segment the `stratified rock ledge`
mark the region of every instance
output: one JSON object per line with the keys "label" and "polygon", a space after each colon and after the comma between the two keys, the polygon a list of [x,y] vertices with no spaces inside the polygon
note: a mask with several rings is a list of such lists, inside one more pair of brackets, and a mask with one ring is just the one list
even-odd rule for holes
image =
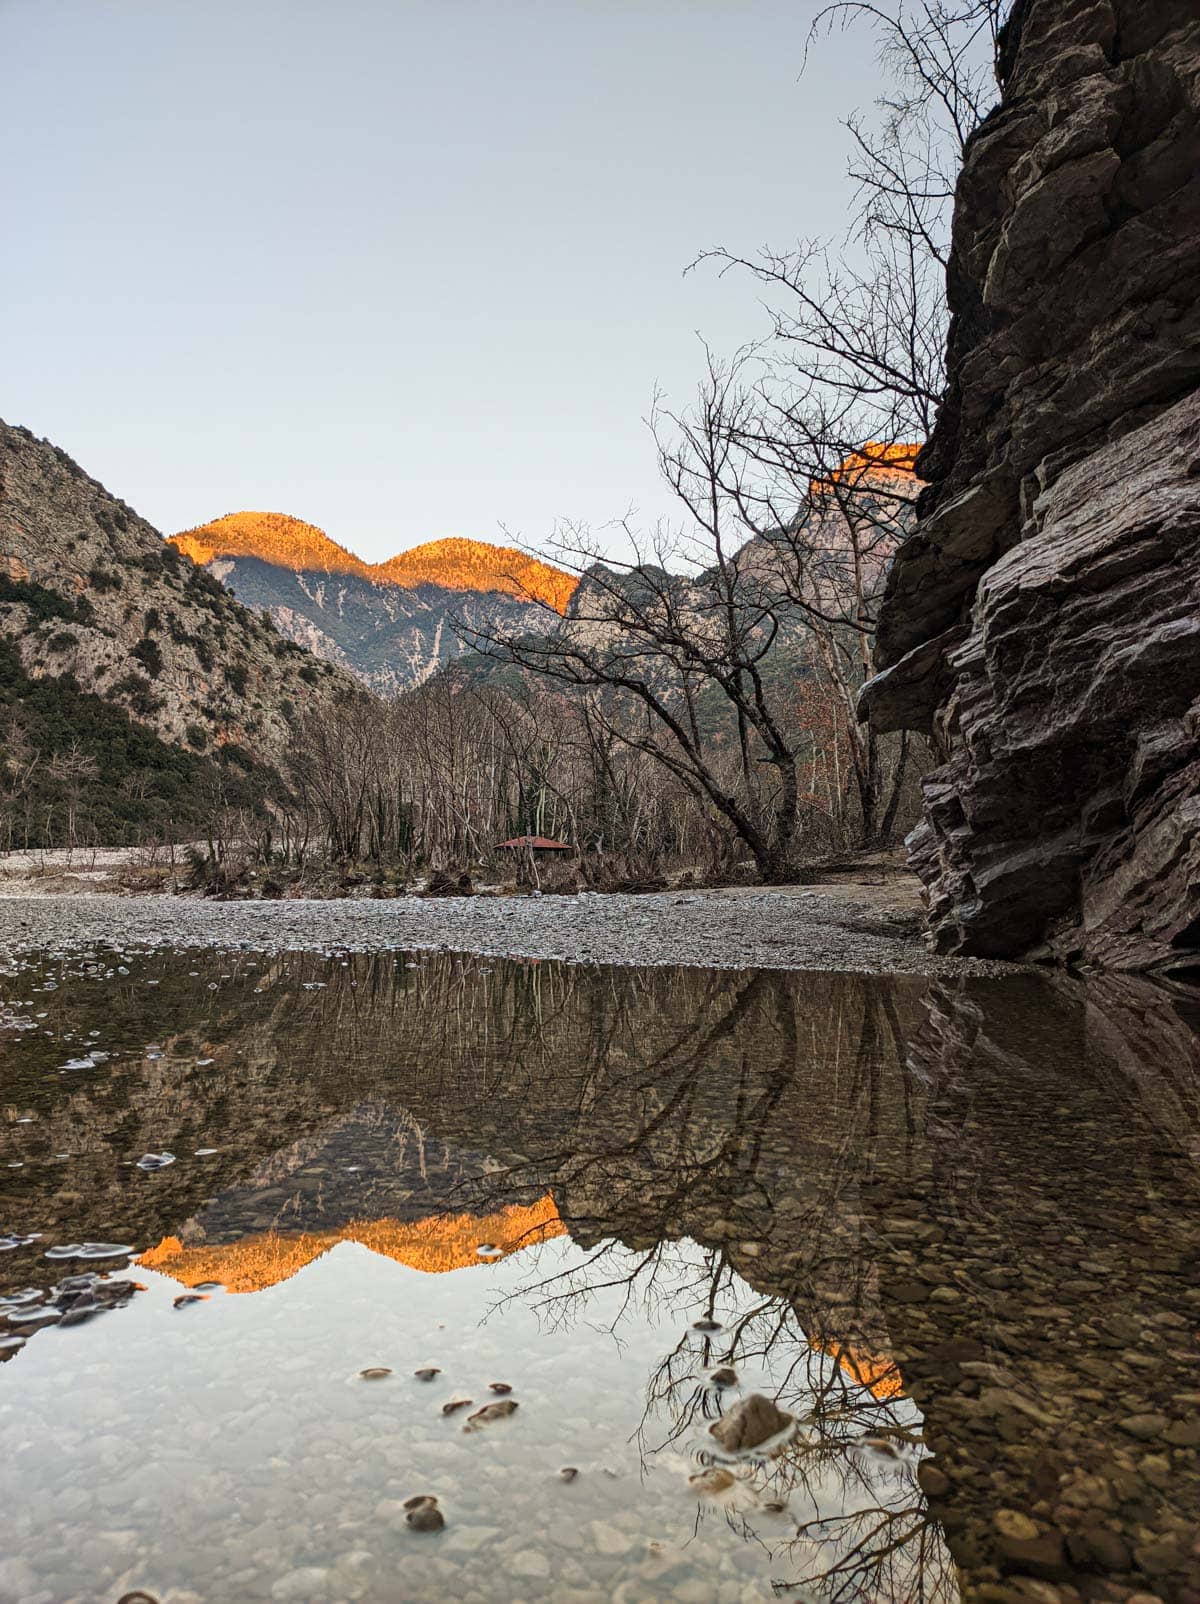
{"label": "stratified rock ledge", "polygon": [[947,400],[917,468],[928,481],[916,528],[895,561],[880,619],[875,676],[864,688],[860,711],[880,731],[909,727],[931,733],[944,763],[925,779],[925,816],[909,840],[911,859],[927,890],[932,943],[940,953],[1044,957],[1116,968],[1164,971],[1200,967],[1200,17],[1194,0],[1019,0],[1002,44],[1003,102],[971,140],[957,192],[949,282],[952,312]]}

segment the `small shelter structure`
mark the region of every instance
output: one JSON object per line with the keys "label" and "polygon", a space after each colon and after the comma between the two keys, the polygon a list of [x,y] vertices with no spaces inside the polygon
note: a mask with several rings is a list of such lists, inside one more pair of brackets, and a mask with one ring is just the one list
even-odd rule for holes
{"label": "small shelter structure", "polygon": [[571,853],[576,849],[566,843],[543,836],[529,835],[522,835],[497,843],[496,850],[505,850],[536,855],[551,855],[562,852]]}

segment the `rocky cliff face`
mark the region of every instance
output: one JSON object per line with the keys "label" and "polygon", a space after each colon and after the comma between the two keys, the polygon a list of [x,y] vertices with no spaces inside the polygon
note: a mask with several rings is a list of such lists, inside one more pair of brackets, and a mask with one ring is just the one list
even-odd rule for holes
{"label": "rocky cliff face", "polygon": [[33,681],[71,676],[79,686],[115,704],[167,742],[201,752],[233,744],[273,763],[283,755],[289,742],[288,711],[324,703],[340,692],[361,691],[347,675],[312,658],[231,597],[124,503],[91,478],[58,447],[0,421],[0,632],[14,644],[24,673]]}
{"label": "rocky cliff face", "polygon": [[367,564],[313,526],[278,513],[235,513],[170,538],[178,548],[207,569],[247,606],[268,611],[280,632],[319,656],[343,666],[382,694],[392,694],[423,681],[466,650],[455,623],[477,630],[545,628],[546,610],[562,611],[577,584],[573,576],[515,549],[464,539],[435,540],[377,564]]}
{"label": "rocky cliff face", "polygon": [[925,817],[909,840],[912,859],[928,890],[932,937],[939,950],[991,955],[1040,955],[1143,970],[1200,965],[1200,17],[1194,0],[1018,0],[1002,46],[1003,102],[972,138],[957,191],[949,285],[952,314],[947,401],[917,469],[930,483],[890,576],[863,713],[878,730],[929,730],[945,761],[925,782]]}

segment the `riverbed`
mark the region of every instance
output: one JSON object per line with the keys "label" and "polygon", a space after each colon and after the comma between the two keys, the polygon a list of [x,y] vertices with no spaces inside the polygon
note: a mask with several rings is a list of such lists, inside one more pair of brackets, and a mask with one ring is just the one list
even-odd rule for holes
{"label": "riverbed", "polygon": [[74,951],[96,943],[154,948],[167,944],[275,953],[291,951],[395,951],[407,949],[469,951],[496,957],[517,957],[642,966],[687,965],[734,969],[753,967],[945,976],[1012,973],[1014,965],[937,956],[926,949],[912,879],[897,892],[895,880],[827,887],[733,888],[641,894],[505,895],[231,901],[167,895],[0,895],[0,950]]}
{"label": "riverbed", "polygon": [[[5,967],[0,1081],[0,1599],[15,1604],[301,1600],[750,1604],[775,1598],[1043,1603],[1149,1595],[1186,1601],[1197,1584],[1200,1322],[1195,1015],[1187,992],[1130,981],[1052,984],[1032,973],[881,974],[648,963],[609,966],[383,945],[360,925],[325,929],[317,952],[260,940],[287,909],[185,904],[168,943],[157,907],[119,938],[104,899],[71,899],[72,924],[26,926]],[[712,1428],[759,1396],[788,1418],[782,1435],[726,1454]],[[191,907],[221,930],[221,948],[201,946]]]}

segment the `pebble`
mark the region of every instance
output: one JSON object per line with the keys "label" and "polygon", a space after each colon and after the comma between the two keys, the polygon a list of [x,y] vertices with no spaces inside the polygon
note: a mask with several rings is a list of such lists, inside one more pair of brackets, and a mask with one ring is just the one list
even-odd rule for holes
{"label": "pebble", "polygon": [[632,1540],[612,1525],[599,1519],[590,1522],[590,1530],[595,1548],[603,1555],[610,1557],[618,1557],[628,1553],[632,1546]]}
{"label": "pebble", "polygon": [[414,1530],[423,1533],[441,1531],[445,1525],[445,1519],[435,1498],[427,1497],[419,1499],[409,1510],[406,1517],[407,1523]]}
{"label": "pebble", "polygon": [[507,1417],[516,1411],[518,1404],[515,1400],[506,1399],[485,1405],[468,1418],[467,1424],[463,1428],[464,1432],[472,1432],[483,1426]]}
{"label": "pebble", "polygon": [[993,1523],[1001,1536],[1019,1540],[1029,1540],[1038,1537],[1040,1529],[1036,1522],[1023,1513],[1012,1509],[1002,1508],[994,1512]]}
{"label": "pebble", "polygon": [[716,1497],[725,1492],[734,1485],[736,1478],[731,1472],[717,1467],[713,1467],[691,1475],[688,1479],[690,1486],[698,1496]]}
{"label": "pebble", "polygon": [[270,1594],[274,1600],[294,1601],[298,1604],[311,1604],[326,1597],[329,1571],[326,1567],[300,1567],[287,1573],[273,1584]]}
{"label": "pebble", "polygon": [[1119,1429],[1140,1440],[1149,1440],[1163,1435],[1169,1423],[1165,1415],[1153,1412],[1128,1415],[1118,1421]]}
{"label": "pebble", "polygon": [[747,887],[700,895],[685,910],[673,907],[673,892],[582,897],[431,899],[402,897],[382,902],[366,897],[331,901],[223,902],[172,896],[13,896],[0,899],[0,949],[46,948],[62,953],[101,945],[135,947],[232,946],[263,953],[342,950],[391,952],[446,948],[488,955],[663,966],[686,964],[731,969],[755,967],[957,976],[1013,973],[1012,965],[931,955],[917,930],[862,931],[862,909],[841,896]]}
{"label": "pebble", "polygon": [[547,1579],[551,1573],[550,1563],[546,1555],[538,1550],[528,1549],[511,1556],[506,1560],[506,1567],[510,1573],[519,1577],[536,1580]]}

